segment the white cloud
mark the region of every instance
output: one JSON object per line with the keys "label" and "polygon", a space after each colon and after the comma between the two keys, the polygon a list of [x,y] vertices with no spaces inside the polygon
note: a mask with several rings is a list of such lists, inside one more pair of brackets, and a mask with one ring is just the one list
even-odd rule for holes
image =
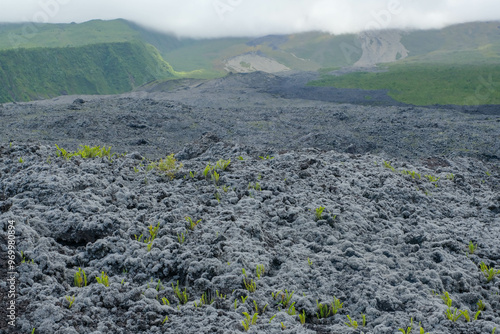
{"label": "white cloud", "polygon": [[199,37],[234,36],[254,36],[271,34],[290,33],[313,30],[322,30],[337,34],[360,31],[369,28],[439,28],[456,23],[484,20],[500,20],[500,0],[372,0],[199,0],[17,0],[0,0],[0,21],[5,22],[33,21],[38,22],[81,22],[93,19],[107,19],[124,18],[156,29],[175,33],[180,36]]}

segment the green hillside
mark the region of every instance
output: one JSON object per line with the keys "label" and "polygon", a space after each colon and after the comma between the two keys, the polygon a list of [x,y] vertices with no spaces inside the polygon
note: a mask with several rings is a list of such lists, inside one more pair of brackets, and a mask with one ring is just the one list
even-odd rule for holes
{"label": "green hillside", "polygon": [[[362,55],[357,35],[333,35],[321,32],[311,32],[288,35],[273,35],[255,38],[180,39],[174,36],[145,28],[131,22],[119,19],[110,21],[95,20],[79,24],[0,24],[0,102],[11,101],[23,101],[65,94],[109,94],[129,91],[152,81],[181,77],[210,79],[226,75],[226,62],[231,58],[250,53],[270,58],[294,70],[320,71],[321,79],[310,85],[376,89],[386,89],[392,97],[399,101],[416,104],[459,104],[498,103],[498,84],[500,57],[500,22],[479,22],[456,25],[439,30],[401,32],[401,42],[409,52],[409,57],[384,65],[389,70],[384,73],[353,73],[338,77],[328,76],[328,69],[353,65]],[[478,96],[477,91],[487,87],[489,93]]]}
{"label": "green hillside", "polygon": [[138,42],[124,42],[120,43],[95,44],[76,47],[15,49],[0,51],[0,102],[17,101],[26,101],[69,94],[113,94],[126,92],[152,81],[176,77],[175,73],[169,64],[165,62],[155,48]]}

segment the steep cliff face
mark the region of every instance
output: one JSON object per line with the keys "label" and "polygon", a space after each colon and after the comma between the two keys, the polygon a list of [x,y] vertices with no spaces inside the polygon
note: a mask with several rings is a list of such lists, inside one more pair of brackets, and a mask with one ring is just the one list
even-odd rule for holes
{"label": "steep cliff face", "polygon": [[381,63],[391,62],[408,57],[408,51],[401,42],[401,33],[397,31],[370,31],[368,32],[364,32],[359,35],[361,46],[363,52],[361,58],[353,66],[369,66]]}

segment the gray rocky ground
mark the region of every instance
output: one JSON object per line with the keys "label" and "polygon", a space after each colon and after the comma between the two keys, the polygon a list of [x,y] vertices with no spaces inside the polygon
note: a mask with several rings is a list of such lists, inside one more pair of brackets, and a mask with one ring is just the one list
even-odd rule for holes
{"label": "gray rocky ground", "polygon": [[[301,78],[254,74],[206,82],[186,81],[181,89],[169,90],[165,86],[116,97],[63,97],[49,101],[3,105],[0,109],[2,143],[0,147],[0,258],[0,333],[68,333],[243,333],[244,312],[258,317],[247,333],[396,333],[412,320],[417,334],[419,321],[427,333],[491,333],[500,330],[500,274],[488,281],[479,264],[500,270],[500,220],[499,115],[468,110],[338,104],[321,99],[307,100],[287,95],[287,88],[269,94],[270,87],[284,87]],[[7,325],[7,236],[9,220],[15,220],[17,289],[16,330]],[[56,156],[55,144],[73,151],[80,144],[113,146],[113,151],[130,153],[110,160],[106,158],[66,160]],[[182,164],[172,179],[160,171],[148,168],[149,160],[164,157],[172,151]],[[444,314],[448,308],[441,296],[448,291],[452,310],[467,311],[473,319],[481,299],[485,306],[478,319],[450,321]],[[232,159],[227,170],[218,169],[219,181],[202,175],[207,164],[214,165],[220,159]],[[336,314],[318,320],[318,303],[329,306],[336,298],[343,304]],[[86,272],[88,286],[75,287],[74,276],[80,267]],[[176,297],[173,288],[177,286],[188,295],[186,304]],[[109,276],[109,287],[99,284],[95,278],[103,272]],[[158,225],[157,236],[149,246],[143,240]],[[360,325],[356,330],[346,325],[348,315]],[[191,230],[185,216],[200,222]],[[256,267],[265,268],[259,279]],[[205,293],[208,306],[199,301]],[[316,208],[326,208],[318,218]],[[471,254],[469,242],[478,248]],[[70,308],[67,298],[76,297]],[[361,326],[364,313],[367,326]],[[302,325],[299,314],[306,314]]]}

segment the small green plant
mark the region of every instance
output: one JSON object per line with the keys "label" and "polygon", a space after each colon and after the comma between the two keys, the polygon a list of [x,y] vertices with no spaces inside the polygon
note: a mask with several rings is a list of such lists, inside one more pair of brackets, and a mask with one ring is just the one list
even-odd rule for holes
{"label": "small green plant", "polygon": [[284,329],[285,331],[286,327],[283,322],[281,322],[281,327],[283,331]]}
{"label": "small green plant", "polygon": [[21,158],[20,157],[18,161],[20,162],[18,163],[22,163],[25,161]]}
{"label": "small green plant", "polygon": [[170,300],[169,302],[168,298],[164,297],[161,298],[163,299],[161,299],[164,305],[169,305],[170,307]]}
{"label": "small green plant", "polygon": [[274,315],[270,318],[269,323],[271,323],[273,319],[278,315],[276,314]]}
{"label": "small green plant", "polygon": [[192,180],[193,179],[194,179],[196,175],[196,172],[194,171],[190,171],[189,174]]}
{"label": "small green plant", "polygon": [[257,321],[258,317],[258,314],[256,313],[255,312],[251,318],[247,312],[243,312],[243,314],[245,317],[245,318],[242,322],[243,327],[245,331],[248,331],[251,325],[255,325]]}
{"label": "small green plant", "polygon": [[139,172],[139,168],[138,168],[134,166],[133,169],[135,173],[138,173]]}
{"label": "small green plant", "polygon": [[74,285],[81,288],[85,286],[87,286],[87,280],[85,272],[81,267],[80,269],[79,267],[78,272],[75,273],[74,278]]}
{"label": "small green plant", "polygon": [[29,259],[27,260],[23,251],[21,251],[21,256],[22,258],[21,263],[23,263],[34,264],[34,260],[32,258],[31,261]]}
{"label": "small green plant", "polygon": [[256,282],[253,281],[253,279],[249,280],[251,281],[247,283],[246,278],[243,278],[243,282],[246,289],[251,293],[256,291]]}
{"label": "small green plant", "polygon": [[[35,329],[37,328],[33,328],[32,332],[31,333],[31,334],[35,334]],[[12,143],[11,142],[11,144],[12,144]]]}
{"label": "small green plant", "polygon": [[253,189],[257,191],[262,191],[262,189],[261,185],[257,182],[254,184],[253,184],[250,182],[248,186],[248,189]]}
{"label": "small green plant", "polygon": [[163,325],[166,321],[167,323],[169,319],[168,316],[168,315],[167,315],[162,322]]}
{"label": "small green plant", "polygon": [[293,297],[294,292],[293,290],[290,294],[285,288],[285,293],[282,293],[280,297],[281,297],[281,299],[278,303],[279,305],[280,303],[282,307],[286,309],[287,308],[292,297]]}
{"label": "small green plant", "polygon": [[223,171],[227,169],[231,162],[231,160],[229,159],[227,160],[221,159],[217,161],[216,164],[215,168]]}
{"label": "small green plant", "polygon": [[177,234],[177,237],[179,244],[183,244],[185,242],[185,238],[188,232],[187,229],[185,232],[180,234],[181,235]]}
{"label": "small green plant", "polygon": [[350,322],[345,322],[345,324],[349,327],[351,327],[357,329],[358,327],[358,323],[352,319],[351,318],[348,314],[347,317],[349,321]]}
{"label": "small green plant", "polygon": [[220,299],[225,300],[227,297],[227,295],[224,295],[217,290],[216,291],[216,296]]}
{"label": "small green plant", "polygon": [[497,327],[493,328],[492,333],[493,334],[495,333],[496,328]]}
{"label": "small green plant", "polygon": [[387,161],[383,161],[384,167],[393,171],[393,172],[395,171],[394,167],[392,167],[391,163]]}
{"label": "small green plant", "polygon": [[469,254],[473,254],[477,249],[477,244],[473,244],[473,243],[474,242],[470,241],[468,246],[469,252]]}
{"label": "small green plant", "polygon": [[179,281],[177,281],[177,285],[175,288],[172,282],[172,287],[176,296],[181,304],[183,305],[186,304],[189,298],[189,294],[187,294],[187,288],[183,289],[185,290],[181,292],[181,291],[179,288]]}
{"label": "small green plant", "polygon": [[200,307],[204,305],[208,305],[213,303],[214,301],[212,298],[209,302],[209,300],[206,293],[207,292],[203,293],[200,299],[199,303],[194,302],[195,307]]}
{"label": "small green plant", "polygon": [[164,288],[162,284],[160,279],[159,279],[156,287],[156,291],[164,290]]}
{"label": "small green plant", "polygon": [[263,276],[265,272],[265,268],[264,265],[261,264],[256,266],[256,275],[259,280],[260,280],[261,276]]}
{"label": "small green plant", "polygon": [[91,158],[102,158],[106,157],[110,160],[116,155],[115,153],[111,154],[111,147],[106,148],[98,146],[91,147],[87,145],[79,145],[80,149],[74,152],[69,152],[55,144],[57,150],[56,154],[58,157],[62,157],[68,160],[73,157],[78,156],[84,159]]}
{"label": "small green plant", "polygon": [[322,304],[317,301],[319,300],[316,300],[317,305],[319,313],[316,313],[318,319],[326,318],[331,315],[333,316],[338,313],[338,311],[342,309],[343,305],[344,304],[339,302],[341,301],[334,296],[334,301],[330,303],[330,308],[328,304]]}
{"label": "small green plant", "polygon": [[244,161],[244,158],[242,156],[238,156],[237,159],[241,161]]}
{"label": "small green plant", "polygon": [[296,310],[294,306],[295,302],[293,302],[288,308],[287,312],[286,310],[287,314],[294,316],[292,315],[296,315]]}
{"label": "small green plant", "polygon": [[495,276],[500,274],[500,270],[496,270],[492,267],[488,267],[484,262],[481,262],[480,267],[481,270],[485,276],[488,282],[492,281],[493,280]]}
{"label": "small green plant", "polygon": [[450,173],[446,175],[446,178],[451,181],[454,181],[455,175],[452,173]]}
{"label": "small green plant", "polygon": [[217,191],[214,195],[214,197],[220,204],[220,202],[222,198],[220,193],[218,192]]}
{"label": "small green plant", "polygon": [[157,169],[162,172],[163,172],[172,179],[175,177],[175,173],[178,172],[179,169],[183,167],[183,164],[181,163],[178,165],[173,153],[172,153],[164,159],[161,159],[158,163],[154,165],[156,169]]}
{"label": "small green plant", "polygon": [[479,312],[480,311],[484,311],[486,307],[482,300],[479,300],[477,304]]}
{"label": "small green plant", "polygon": [[103,284],[104,286],[109,287],[109,279],[108,275],[104,273],[104,270],[101,274],[101,276],[96,277],[96,279],[99,284]]}
{"label": "small green plant", "polygon": [[306,320],[306,317],[305,310],[303,310],[302,313],[299,313],[299,319],[301,324],[304,325]]}
{"label": "small green plant", "polygon": [[271,160],[275,158],[269,155],[268,155],[264,157],[263,156],[259,156],[260,159],[265,160]]}
{"label": "small green plant", "polygon": [[234,308],[236,312],[237,306],[237,299],[235,299],[234,302]]}
{"label": "small green plant", "polygon": [[406,330],[402,328],[399,328],[399,332],[400,331],[404,334],[410,334],[412,330],[413,326],[413,319],[412,317],[410,321],[410,325],[409,328],[408,326]]}
{"label": "small green plant", "polygon": [[66,295],[66,300],[67,300],[69,304],[68,303],[68,308],[69,310],[72,306],[75,300],[75,295],[71,296],[73,297],[67,296]]}
{"label": "small green plant", "polygon": [[309,266],[311,267],[313,265],[313,261],[309,258],[307,260]]}
{"label": "small green plant", "polygon": [[365,314],[361,314],[362,318],[362,326],[365,327],[366,327],[366,316]]}
{"label": "small green plant", "polygon": [[194,230],[196,226],[200,223],[202,219],[197,220],[199,221],[194,222],[191,217],[187,216],[185,218],[186,220],[189,224],[189,228],[192,230]]}
{"label": "small green plant", "polygon": [[215,171],[214,171],[211,177],[214,182],[215,185],[217,186],[219,183],[220,174]]}
{"label": "small green plant", "polygon": [[206,179],[213,169],[213,168],[210,164],[210,162],[205,168],[203,172],[203,174],[205,178]]}
{"label": "small green plant", "polygon": [[226,185],[225,184],[222,188],[225,194],[226,193],[231,189],[231,188]]}
{"label": "small green plant", "polygon": [[325,207],[321,206],[315,209],[315,216],[316,220],[321,220],[323,212],[325,209]]}

